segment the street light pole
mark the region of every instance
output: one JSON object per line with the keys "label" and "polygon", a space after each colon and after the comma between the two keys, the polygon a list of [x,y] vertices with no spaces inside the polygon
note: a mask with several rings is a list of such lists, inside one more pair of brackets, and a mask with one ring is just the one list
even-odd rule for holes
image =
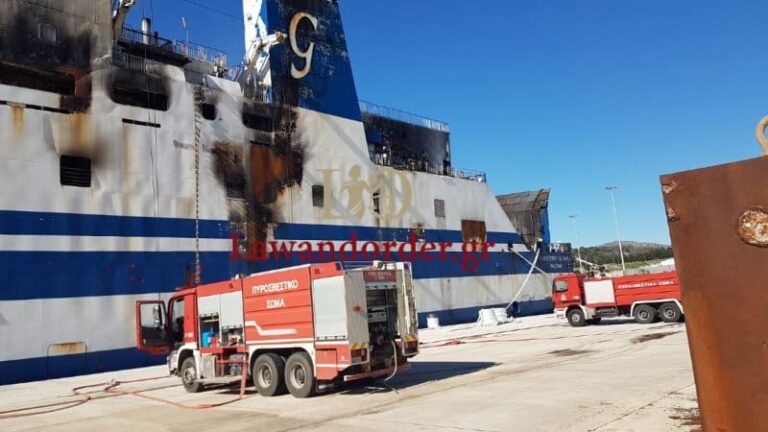
{"label": "street light pole", "polygon": [[614,191],[618,189],[618,186],[609,186],[605,188],[609,193],[613,212],[616,231],[619,248],[621,260],[622,268],[622,272],[626,272],[626,269],[621,238],[617,213],[614,196]]}
{"label": "street light pole", "polygon": [[580,248],[580,244],[578,239],[578,235],[576,225],[576,219],[579,215],[570,215],[569,218],[571,219],[572,223],[575,241],[577,248],[577,253],[579,264],[580,274],[584,274],[582,258],[581,259]]}

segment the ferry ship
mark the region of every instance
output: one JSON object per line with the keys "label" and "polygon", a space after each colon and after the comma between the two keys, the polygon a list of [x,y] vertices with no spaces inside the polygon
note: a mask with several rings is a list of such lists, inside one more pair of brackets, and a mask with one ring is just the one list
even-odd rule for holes
{"label": "ferry ship", "polygon": [[[548,191],[495,197],[482,173],[456,169],[451,159],[449,127],[444,123],[363,102],[358,99],[337,0],[243,0],[246,57],[242,65],[230,68],[223,53],[185,41],[168,40],[153,31],[147,19],[138,30],[124,25],[134,0],[5,0],[0,5],[0,344],[0,384],[5,384],[150,365],[163,361],[135,350],[135,301],[165,298],[177,288],[295,264],[308,258],[290,247],[295,244],[342,246],[344,242],[453,243],[443,251],[428,249],[412,259],[420,324],[432,314],[444,324],[473,321],[482,307],[505,305],[515,296],[534,263],[536,268],[515,304],[514,313],[527,314],[551,311],[549,275],[571,271],[573,265],[567,245],[550,245],[546,218]],[[289,246],[281,253],[254,260],[253,250],[271,243]],[[462,253],[463,245],[472,242],[494,243],[484,255]]]}

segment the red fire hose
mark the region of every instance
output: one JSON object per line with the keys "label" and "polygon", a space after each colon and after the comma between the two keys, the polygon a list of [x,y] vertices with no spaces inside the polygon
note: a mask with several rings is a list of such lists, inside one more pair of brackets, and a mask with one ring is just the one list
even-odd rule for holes
{"label": "red fire hose", "polygon": [[[122,396],[133,396],[144,399],[167,404],[185,409],[208,409],[227,405],[244,399],[247,373],[247,367],[244,366],[241,379],[240,392],[238,397],[221,402],[191,405],[177,402],[145,394],[146,392],[180,386],[177,384],[149,389],[129,391],[117,389],[120,385],[151,381],[168,378],[163,376],[124,381],[114,380],[107,382],[80,386],[72,389],[72,396],[77,397],[77,400],[45,404],[14,409],[0,412],[0,420],[33,416],[61,411],[82,405],[91,400]],[[102,387],[101,391],[108,395],[95,398],[88,394],[83,394],[82,390],[88,389]]]}

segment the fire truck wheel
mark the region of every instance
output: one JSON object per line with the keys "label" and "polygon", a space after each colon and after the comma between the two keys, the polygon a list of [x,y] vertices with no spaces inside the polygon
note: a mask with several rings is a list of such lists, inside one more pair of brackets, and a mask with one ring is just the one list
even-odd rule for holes
{"label": "fire truck wheel", "polygon": [[656,320],[657,316],[657,312],[655,308],[650,305],[644,304],[636,307],[634,313],[634,317],[637,322],[643,324],[648,324],[652,323]]}
{"label": "fire truck wheel", "polygon": [[568,321],[572,327],[581,327],[587,324],[584,313],[580,308],[575,308],[568,311],[567,316]]}
{"label": "fire truck wheel", "polygon": [[659,309],[659,314],[664,322],[673,323],[679,322],[682,318],[682,314],[677,304],[672,302],[668,302],[661,305]]}
{"label": "fire truck wheel", "polygon": [[283,379],[285,364],[283,358],[278,355],[271,353],[266,353],[260,355],[253,364],[252,375],[252,379],[255,387],[260,395],[269,397],[285,393],[285,383]]}
{"label": "fire truck wheel", "polygon": [[305,398],[313,396],[316,391],[316,382],[311,359],[306,352],[294,352],[288,359],[286,363],[285,374],[285,380],[288,390],[294,397],[301,398]]}
{"label": "fire truck wheel", "polygon": [[182,364],[180,375],[182,382],[183,386],[187,392],[196,393],[202,390],[202,385],[197,379],[197,373],[196,368],[195,361],[193,357],[188,357]]}

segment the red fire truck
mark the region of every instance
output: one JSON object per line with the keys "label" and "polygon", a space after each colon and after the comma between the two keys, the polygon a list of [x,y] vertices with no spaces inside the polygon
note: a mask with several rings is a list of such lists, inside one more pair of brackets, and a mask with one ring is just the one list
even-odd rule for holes
{"label": "red fire truck", "polygon": [[410,263],[378,263],[354,269],[347,268],[341,263],[307,265],[273,271],[176,291],[166,305],[161,301],[139,301],[136,305],[136,332],[138,349],[157,355],[168,355],[169,372],[179,375],[186,391],[199,392],[205,385],[235,382],[248,374],[260,395],[271,396],[289,391],[295,397],[308,397],[330,386],[349,381],[386,376],[409,367],[408,359],[418,353],[417,317],[415,308]]}
{"label": "red fire truck", "polygon": [[590,324],[598,324],[603,317],[632,316],[638,323],[651,323],[660,318],[666,322],[680,322],[683,318],[679,280],[675,272],[598,279],[594,278],[587,278],[580,274],[570,274],[557,277],[553,282],[552,295],[555,308],[555,316],[559,318],[566,317],[572,326],[578,327]]}

